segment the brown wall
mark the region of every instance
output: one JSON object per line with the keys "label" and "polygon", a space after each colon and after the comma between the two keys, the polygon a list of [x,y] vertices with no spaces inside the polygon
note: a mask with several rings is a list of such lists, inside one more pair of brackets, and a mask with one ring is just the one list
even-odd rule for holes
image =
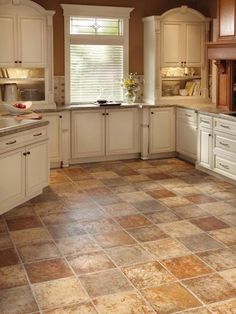
{"label": "brown wall", "polygon": [[206,16],[211,17],[215,17],[216,7],[216,0],[149,0],[61,0],[33,0],[46,9],[54,10],[57,12],[54,16],[54,69],[55,75],[64,75],[64,23],[62,9],[59,3],[95,5],[134,7],[134,11],[131,13],[130,26],[130,72],[137,72],[142,75],[143,71],[143,32],[142,17],[154,15],[159,15],[172,8],[183,5],[187,5],[201,12]]}

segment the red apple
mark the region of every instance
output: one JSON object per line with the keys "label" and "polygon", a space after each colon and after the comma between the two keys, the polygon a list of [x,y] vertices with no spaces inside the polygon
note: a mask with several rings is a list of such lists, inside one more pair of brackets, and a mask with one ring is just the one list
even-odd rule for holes
{"label": "red apple", "polygon": [[27,106],[22,103],[15,103],[13,106],[19,109],[25,109],[26,107]]}

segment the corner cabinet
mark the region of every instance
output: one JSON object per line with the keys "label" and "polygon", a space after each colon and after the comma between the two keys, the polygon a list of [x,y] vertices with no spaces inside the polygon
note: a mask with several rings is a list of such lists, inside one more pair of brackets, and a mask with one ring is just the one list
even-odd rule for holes
{"label": "corner cabinet", "polygon": [[120,108],[116,109],[103,109],[81,110],[72,112],[72,159],[95,157],[115,156],[138,153],[140,148],[139,147],[139,110],[136,108]]}
{"label": "corner cabinet", "polygon": [[[209,35],[209,24],[210,20],[197,11],[189,8],[186,5],[181,7],[173,9],[166,12],[160,16],[152,16],[143,19],[144,25],[144,102],[153,105],[185,102],[196,101],[204,101],[208,99],[208,72],[206,56],[206,45]],[[180,89],[187,89],[187,95],[180,95]]]}
{"label": "corner cabinet", "polygon": [[149,129],[150,127],[149,146],[149,153],[151,154],[166,153],[175,151],[175,108],[155,108],[150,110],[150,122]]}
{"label": "corner cabinet", "polygon": [[41,190],[49,184],[49,169],[48,146],[47,129],[43,127],[27,131],[18,133],[15,135],[3,136],[0,140],[0,171],[1,175],[0,182],[0,214],[1,214],[25,202],[43,192]]}

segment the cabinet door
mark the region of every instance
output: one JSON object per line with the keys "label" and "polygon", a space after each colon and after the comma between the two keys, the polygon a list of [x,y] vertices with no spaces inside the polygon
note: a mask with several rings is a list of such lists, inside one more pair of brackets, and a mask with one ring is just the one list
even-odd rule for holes
{"label": "cabinet door", "polygon": [[183,119],[178,119],[177,126],[177,152],[178,152],[186,156],[195,160],[197,159],[197,129],[196,125],[190,122]]}
{"label": "cabinet door", "polygon": [[175,116],[173,108],[165,108],[161,109],[155,109],[151,110],[150,115],[150,144],[149,153],[160,153],[171,152],[175,151]]}
{"label": "cabinet door", "polygon": [[139,150],[138,140],[139,136],[139,128],[138,109],[111,109],[106,111],[106,155],[137,153]]}
{"label": "cabinet door", "polygon": [[1,172],[0,181],[0,214],[7,210],[13,207],[22,200],[24,199],[25,195],[25,156],[23,155],[25,151],[24,149],[19,149],[0,155],[0,174]]}
{"label": "cabinet door", "polygon": [[16,50],[17,41],[15,29],[15,18],[12,16],[0,16],[0,41],[2,46],[0,50],[0,62],[1,66],[10,66],[14,65],[14,62],[17,61]]}
{"label": "cabinet door", "polygon": [[81,111],[72,113],[72,158],[91,157],[105,156],[105,114],[104,110],[83,110]]}
{"label": "cabinet door", "polygon": [[43,116],[45,120],[47,120],[50,122],[48,126],[49,146],[49,154],[50,162],[58,162],[62,161],[61,150],[61,120],[60,115],[56,113],[57,114],[47,114]]}
{"label": "cabinet door", "polygon": [[26,147],[26,153],[28,153],[26,156],[26,192],[27,196],[34,195],[40,191],[49,184],[49,163],[48,146],[48,142],[41,142],[36,144],[30,145]]}
{"label": "cabinet door", "polygon": [[45,38],[44,34],[45,30],[45,23],[43,18],[37,17],[19,17],[19,37],[18,58],[22,65],[22,66],[33,67],[43,67],[45,63],[44,60],[45,50],[44,44]]}
{"label": "cabinet door", "polygon": [[202,25],[198,24],[186,24],[185,31],[186,44],[185,47],[185,56],[184,60],[188,66],[196,67],[201,66],[202,57],[203,37],[203,30]]}
{"label": "cabinet door", "polygon": [[162,53],[161,51],[162,57],[161,55],[162,61],[162,66],[164,67],[177,66],[181,66],[181,62],[185,61],[182,59],[183,51],[182,53],[183,45],[182,24],[180,23],[172,23],[168,24],[164,23],[163,25],[162,32]]}
{"label": "cabinet door", "polygon": [[235,24],[236,22],[236,4],[235,0],[218,0],[218,11],[219,31],[219,39],[232,39],[236,34]]}
{"label": "cabinet door", "polygon": [[208,129],[200,128],[199,133],[199,140],[198,161],[199,165],[200,165],[207,168],[211,168],[212,166],[212,151],[213,147],[212,138],[212,131]]}

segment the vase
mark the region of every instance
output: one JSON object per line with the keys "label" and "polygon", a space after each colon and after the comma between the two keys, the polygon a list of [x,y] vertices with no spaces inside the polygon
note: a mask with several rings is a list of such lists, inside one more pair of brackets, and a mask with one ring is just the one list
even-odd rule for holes
{"label": "vase", "polygon": [[128,104],[130,104],[134,103],[136,98],[136,94],[135,91],[127,91],[125,95],[125,99]]}

